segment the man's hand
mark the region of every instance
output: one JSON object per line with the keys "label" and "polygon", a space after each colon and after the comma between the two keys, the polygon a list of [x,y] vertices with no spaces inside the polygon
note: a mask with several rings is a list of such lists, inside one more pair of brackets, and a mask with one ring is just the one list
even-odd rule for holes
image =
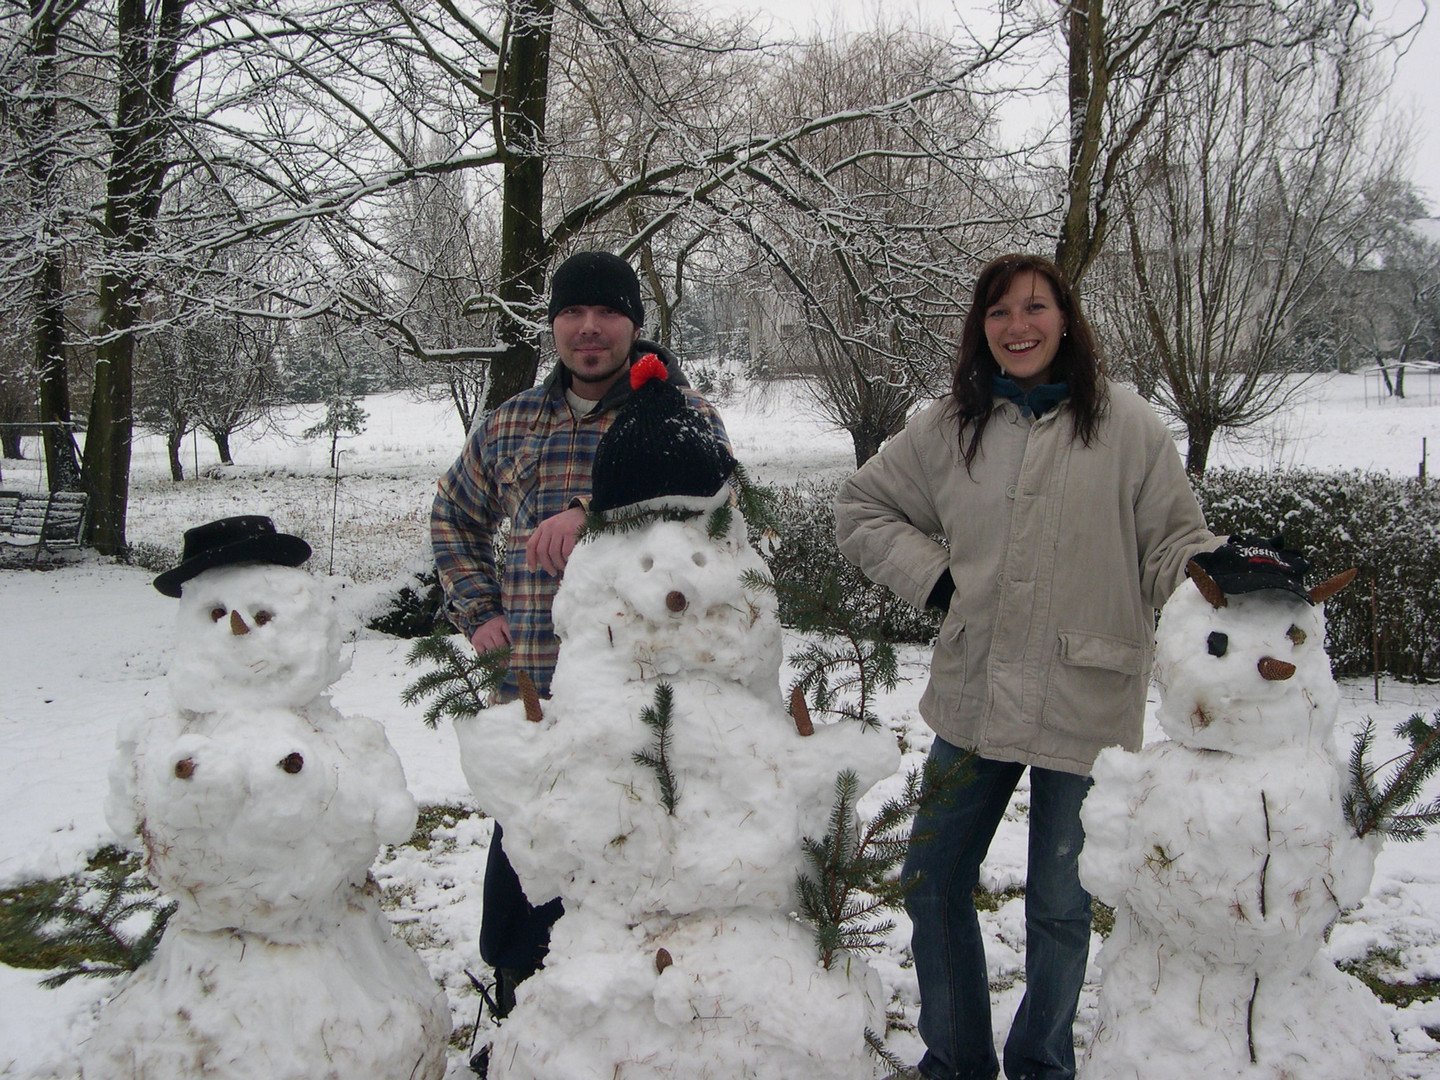
{"label": "man's hand", "polygon": [[555,577],[560,576],[575,546],[578,534],[586,519],[585,510],[575,507],[541,521],[526,542],[526,565],[530,570],[541,569]]}
{"label": "man's hand", "polygon": [[503,616],[496,616],[478,627],[470,636],[471,643],[478,654],[484,654],[511,645],[511,637],[507,619]]}

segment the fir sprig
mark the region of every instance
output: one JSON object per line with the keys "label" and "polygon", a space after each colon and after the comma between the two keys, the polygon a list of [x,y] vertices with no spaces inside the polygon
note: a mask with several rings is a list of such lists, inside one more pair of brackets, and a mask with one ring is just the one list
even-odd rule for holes
{"label": "fir sprig", "polygon": [[844,588],[837,575],[827,575],[818,589],[802,588],[783,582],[773,582],[763,574],[747,572],[744,582],[749,588],[768,588],[784,596],[795,613],[796,628],[810,638],[790,659],[799,676],[790,687],[792,693],[797,688],[808,698],[814,710],[874,727],[881,722],[873,707],[878,693],[895,689],[900,680],[897,654],[892,644],[879,638],[876,628],[883,623],[885,599],[878,610]]}
{"label": "fir sprig", "polygon": [[900,909],[914,881],[901,879],[899,872],[912,842],[925,842],[929,834],[912,835],[910,825],[921,808],[943,804],[970,775],[968,755],[943,772],[931,762],[908,773],[903,794],[887,799],[864,828],[857,828],[858,777],[849,769],[838,774],[827,833],[820,839],[804,838],[802,845],[811,873],[800,872],[796,882],[801,914],[814,927],[816,944],[824,967],[829,968],[838,954],[879,951],[895,923],[882,913]]}
{"label": "fir sprig", "polygon": [[[1346,818],[1357,836],[1364,837],[1373,832],[1402,842],[1422,839],[1427,829],[1440,823],[1440,796],[1422,803],[1422,789],[1440,768],[1440,711],[1436,712],[1433,723],[1427,723],[1420,714],[1414,714],[1396,728],[1396,735],[1405,739],[1411,747],[1410,752],[1374,767],[1368,761],[1374,740],[1374,723],[1369,719],[1356,737],[1350,756],[1350,786],[1344,797],[1343,808]],[[1389,767],[1388,775],[1380,776]]]}
{"label": "fir sprig", "polygon": [[86,871],[66,878],[31,881],[0,893],[0,961],[13,968],[58,969],[40,984],[53,989],[77,977],[111,977],[138,969],[153,953],[177,904],[166,901],[145,878],[139,856],[106,847],[91,860]]}
{"label": "fir sprig", "polygon": [[673,689],[668,683],[662,682],[656,686],[654,706],[645,706],[641,711],[639,719],[655,734],[655,742],[647,749],[635,752],[631,757],[636,764],[649,768],[655,773],[660,791],[661,801],[669,814],[673,816],[678,802],[678,786],[669,761],[670,743],[673,724]]}
{"label": "fir sprig", "polygon": [[426,698],[433,697],[424,715],[425,725],[434,728],[442,717],[465,719],[473,717],[486,707],[494,690],[500,685],[508,668],[510,649],[505,647],[477,655],[455,643],[456,636],[442,630],[417,641],[407,655],[407,664],[412,667],[426,663],[436,665],[403,690],[400,700],[407,705],[414,705]]}

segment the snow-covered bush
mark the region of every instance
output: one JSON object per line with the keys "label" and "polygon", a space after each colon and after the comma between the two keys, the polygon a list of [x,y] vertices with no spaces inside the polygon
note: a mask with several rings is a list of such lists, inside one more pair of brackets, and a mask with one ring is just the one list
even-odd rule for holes
{"label": "snow-covered bush", "polygon": [[1220,533],[1248,532],[1267,536],[1282,531],[1288,546],[1304,550],[1314,563],[1314,580],[1321,580],[1354,566],[1361,571],[1356,583],[1327,603],[1328,650],[1336,675],[1357,675],[1371,672],[1377,662],[1375,632],[1378,627],[1378,664],[1382,671],[1398,677],[1429,681],[1440,677],[1440,490],[1415,480],[1374,472],[1298,470],[1272,471],[1211,469],[1195,485],[1211,528]]}

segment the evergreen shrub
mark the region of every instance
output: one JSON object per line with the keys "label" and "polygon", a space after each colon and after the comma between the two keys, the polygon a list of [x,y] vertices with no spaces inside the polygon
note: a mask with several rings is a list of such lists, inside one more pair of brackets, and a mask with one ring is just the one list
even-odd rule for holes
{"label": "evergreen shrub", "polygon": [[823,595],[832,576],[858,607],[879,611],[878,637],[889,642],[929,642],[937,635],[941,620],[940,613],[919,611],[902,602],[894,601],[887,589],[872,582],[841,556],[836,546],[833,504],[840,481],[804,480],[792,486],[776,488],[774,506],[778,538],[764,557],[775,580],[785,586],[778,590],[780,620],[786,626],[795,627],[804,620],[799,597]]}

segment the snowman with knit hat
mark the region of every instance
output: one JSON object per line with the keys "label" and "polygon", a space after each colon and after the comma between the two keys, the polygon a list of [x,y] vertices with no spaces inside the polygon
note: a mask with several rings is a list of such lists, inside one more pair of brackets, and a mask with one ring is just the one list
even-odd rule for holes
{"label": "snowman with knit hat", "polygon": [[437,1080],[444,1075],[449,1006],[416,954],[392,936],[367,873],[380,845],[408,840],[417,818],[400,763],[378,722],[339,714],[323,692],[343,673],[340,630],[328,592],[300,567],[311,551],[302,539],[277,532],[267,516],[227,517],[186,531],[182,563],[154,580],[159,592],[179,599],[176,650],[167,676],[174,706],[122,730],[106,811],[113,828],[143,852],[148,876],[177,905],[155,954],[103,1009],[98,1028],[81,1051],[84,1080],[177,1080],[201,1076],[226,1080]]}
{"label": "snowman with knit hat", "polygon": [[1161,694],[1157,717],[1168,738],[1134,753],[1113,747],[1100,753],[1082,815],[1086,838],[1079,869],[1087,890],[1115,908],[1115,927],[1100,951],[1101,987],[1097,1030],[1080,1074],[1084,1080],[1161,1080],[1213,1076],[1236,1080],[1389,1080],[1396,1053],[1388,1024],[1370,992],[1320,954],[1329,928],[1368,891],[1379,842],[1357,839],[1342,813],[1343,781],[1332,738],[1339,697],[1324,648],[1323,601],[1353,580],[1353,570],[1307,589],[1308,562],[1280,540],[1236,535],[1225,546],[1193,559],[1188,576],[1162,610],[1156,641],[1155,680]]}
{"label": "snowman with knit hat", "polygon": [[565,913],[555,927],[543,970],[523,984],[490,1052],[489,1076],[503,1080],[708,1080],[872,1077],[864,1033],[884,1030],[884,991],[875,972],[860,960],[821,968],[811,930],[793,916],[803,837],[823,835],[837,772],[852,768],[866,787],[895,771],[899,752],[891,736],[853,724],[798,726],[782,705],[779,678],[782,650],[775,598],[731,494],[732,457],[651,357],[632,367],[632,393],[596,449],[590,524],[567,565],[552,611],[561,646],[550,699],[510,702],[455,724],[465,773],[481,807],[506,823],[506,849],[529,895],[563,897]]}

